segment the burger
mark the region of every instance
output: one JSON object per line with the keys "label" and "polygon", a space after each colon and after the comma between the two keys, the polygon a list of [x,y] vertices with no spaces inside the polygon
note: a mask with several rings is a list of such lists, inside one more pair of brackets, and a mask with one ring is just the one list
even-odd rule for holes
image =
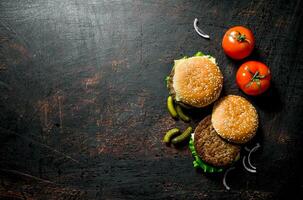
{"label": "burger", "polygon": [[202,168],[206,172],[210,173],[215,172],[221,172],[225,168],[236,162],[240,157],[241,144],[245,143],[252,139],[255,135],[258,127],[258,115],[253,105],[243,97],[233,95],[229,95],[222,98],[214,104],[212,114],[203,119],[196,128],[190,139],[189,147],[195,160],[193,163],[195,168]]}
{"label": "burger", "polygon": [[218,99],[222,89],[223,83],[223,76],[214,58],[208,55],[199,52],[194,56],[189,58],[185,57],[174,62],[174,66],[169,76],[166,78],[167,82],[167,87],[171,96],[172,96],[175,102],[189,108],[195,107],[196,108],[201,108],[209,105]]}

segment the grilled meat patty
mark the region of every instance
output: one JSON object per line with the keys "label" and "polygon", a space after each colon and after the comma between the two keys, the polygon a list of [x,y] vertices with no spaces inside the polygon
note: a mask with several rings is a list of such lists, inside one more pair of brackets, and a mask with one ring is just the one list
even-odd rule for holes
{"label": "grilled meat patty", "polygon": [[214,129],[211,122],[211,116],[209,115],[201,121],[194,131],[194,145],[197,152],[201,159],[207,163],[214,166],[218,167],[222,167],[230,165],[239,157],[240,153],[240,146],[226,141],[220,137]]}

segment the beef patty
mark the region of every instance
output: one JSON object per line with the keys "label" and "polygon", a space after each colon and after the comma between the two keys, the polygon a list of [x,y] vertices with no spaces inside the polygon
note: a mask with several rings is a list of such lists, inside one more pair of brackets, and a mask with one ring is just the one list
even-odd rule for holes
{"label": "beef patty", "polygon": [[218,167],[222,167],[230,165],[237,159],[240,154],[241,147],[237,145],[228,142],[221,138],[214,129],[211,123],[211,117],[210,115],[206,117],[199,123],[194,132],[194,145],[197,152],[201,159],[207,163]]}

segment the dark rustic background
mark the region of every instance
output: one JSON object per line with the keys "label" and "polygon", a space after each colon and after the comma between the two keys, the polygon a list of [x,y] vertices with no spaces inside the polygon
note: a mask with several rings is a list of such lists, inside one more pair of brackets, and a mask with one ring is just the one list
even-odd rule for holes
{"label": "dark rustic background", "polygon": [[[0,199],[283,199],[295,195],[292,199],[303,199],[302,149],[303,141],[302,130],[303,72],[303,2],[299,0],[266,1],[254,0],[221,1],[217,0],[199,1],[141,1],[117,0],[113,1],[89,0],[1,0],[0,5],[0,193]],[[221,177],[210,177],[195,171],[192,166],[192,158],[187,147],[174,148],[163,145],[161,140],[166,130],[176,126],[184,129],[187,124],[171,119],[167,112],[165,104],[167,95],[164,78],[170,71],[174,59],[193,54],[200,50],[216,57],[225,78],[224,94],[242,94],[235,84],[235,71],[242,62],[235,62],[224,55],[220,45],[221,39],[225,31],[233,25],[244,25],[251,28],[256,38],[256,49],[249,58],[265,62],[272,69],[273,81],[270,91],[259,97],[254,98],[248,97],[258,109],[261,124],[256,140],[262,144],[262,149],[256,153],[253,159],[258,168],[258,174],[249,174],[239,165],[228,178],[232,191],[226,191],[221,182]],[[203,39],[195,33],[192,24],[196,16],[200,21],[200,27],[212,36],[210,40]],[[209,108],[194,112],[193,126],[210,112]]]}

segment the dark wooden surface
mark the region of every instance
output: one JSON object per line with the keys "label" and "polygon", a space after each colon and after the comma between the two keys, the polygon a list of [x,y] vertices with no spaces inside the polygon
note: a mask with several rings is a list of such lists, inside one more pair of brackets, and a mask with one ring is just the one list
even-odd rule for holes
{"label": "dark wooden surface", "polygon": [[[90,0],[1,0],[0,8],[0,199],[285,199],[290,196],[294,199],[303,199],[302,147],[303,143],[302,107],[303,95],[303,32],[303,1],[262,1],[258,0],[218,1],[136,1],[122,0],[112,1]],[[260,128],[255,141],[262,143],[262,149],[256,153],[253,159],[258,168],[258,174],[249,174],[239,165],[228,178],[232,191],[226,191],[221,182],[221,177],[210,177],[195,171],[192,166],[192,158],[187,147],[174,148],[163,145],[161,139],[166,130],[175,126],[186,128],[186,124],[170,119],[165,106],[167,92],[163,78],[169,73],[174,59],[193,54],[199,50],[216,57],[224,76],[224,94],[239,94],[244,96],[235,85],[235,71],[243,61],[235,62],[224,55],[220,45],[221,39],[227,28],[234,25],[244,25],[252,28],[256,38],[256,49],[250,59],[263,61],[272,68],[273,82],[271,90],[262,96],[254,98],[248,97],[257,108],[260,116]],[[211,35],[211,40],[202,39],[194,31],[192,24],[196,16],[200,21],[200,27]],[[209,108],[194,112],[193,126],[210,112]]]}

